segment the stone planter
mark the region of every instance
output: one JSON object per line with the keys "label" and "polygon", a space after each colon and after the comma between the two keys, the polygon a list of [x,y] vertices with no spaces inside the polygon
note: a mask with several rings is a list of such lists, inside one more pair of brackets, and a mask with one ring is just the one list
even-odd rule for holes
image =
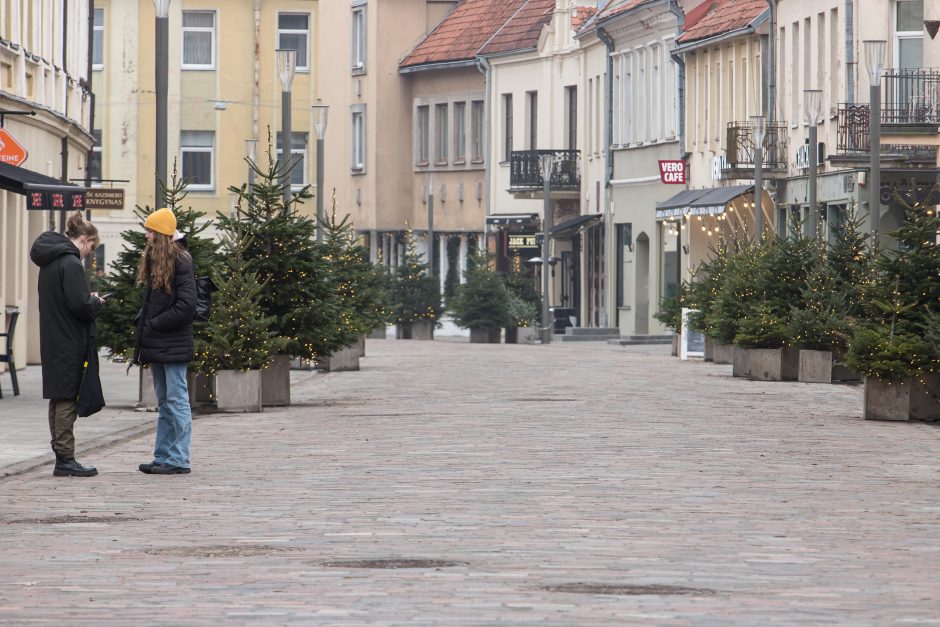
{"label": "stone planter", "polygon": [[364,357],[366,354],[366,334],[361,334],[356,346],[359,357]]}
{"label": "stone planter", "polygon": [[213,375],[195,371],[188,371],[188,389],[191,407],[195,407],[199,404],[205,404],[215,401],[214,386],[214,379]]}
{"label": "stone planter", "polygon": [[376,327],[370,331],[366,336],[370,339],[386,339],[386,326],[382,326]]}
{"label": "stone planter", "polygon": [[500,343],[501,335],[501,328],[480,328],[478,329],[470,329],[470,343]]}
{"label": "stone planter", "polygon": [[824,351],[800,349],[799,352],[798,381],[809,383],[831,383],[833,379],[833,355],[831,351]]}
{"label": "stone planter", "polygon": [[910,418],[918,420],[940,420],[940,374],[933,374],[924,376],[913,381],[910,396]]}
{"label": "stone planter", "polygon": [[504,335],[506,344],[514,344],[518,343],[518,335],[519,327],[514,326],[505,327]]}
{"label": "stone planter", "polygon": [[433,340],[433,334],[435,322],[427,320],[422,320],[411,323],[403,323],[397,327],[396,336],[399,339]]}
{"label": "stone planter", "polygon": [[218,410],[224,412],[262,412],[262,371],[258,370],[241,371],[221,370],[216,373],[216,405]]}
{"label": "stone planter", "polygon": [[142,407],[149,411],[155,411],[157,407],[157,401],[154,388],[153,375],[149,367],[138,366],[139,376],[139,396],[138,407]]}
{"label": "stone planter", "polygon": [[852,382],[856,383],[864,381],[862,375],[858,372],[851,369],[844,364],[837,362],[833,364],[832,375],[832,382]]}
{"label": "stone planter", "polygon": [[671,356],[675,357],[679,356],[679,350],[680,334],[673,334],[672,339]]}
{"label": "stone planter", "polygon": [[757,380],[772,381],[797,381],[799,369],[799,349],[787,347],[774,349],[748,349],[748,362],[749,378]]}
{"label": "stone planter", "polygon": [[709,362],[714,362],[714,356],[715,344],[711,339],[706,337],[705,343],[704,356],[704,361]]}
{"label": "stone planter", "polygon": [[285,406],[290,405],[290,370],[291,360],[288,355],[278,354],[270,365],[260,371],[261,377],[262,402],[264,406]]}
{"label": "stone planter", "polygon": [[517,340],[519,344],[528,344],[530,345],[535,344],[538,337],[538,331],[536,327],[519,327],[518,330]]}
{"label": "stone planter", "polygon": [[[750,377],[750,372],[749,359],[750,355],[748,349],[736,346],[732,346],[732,354],[730,363],[734,366],[732,371],[733,377]],[[718,361],[718,352],[716,347],[716,359],[715,363],[726,363]]]}
{"label": "stone planter", "polygon": [[733,364],[735,348],[734,345],[714,343],[713,346],[713,360],[715,364]]}
{"label": "stone planter", "polygon": [[350,371],[358,371],[360,368],[359,348],[358,343],[336,351],[326,359],[319,361],[319,367],[324,370],[331,372]]}
{"label": "stone planter", "polygon": [[871,420],[906,421],[910,419],[911,395],[912,384],[907,380],[888,380],[867,376],[864,385],[864,419]]}

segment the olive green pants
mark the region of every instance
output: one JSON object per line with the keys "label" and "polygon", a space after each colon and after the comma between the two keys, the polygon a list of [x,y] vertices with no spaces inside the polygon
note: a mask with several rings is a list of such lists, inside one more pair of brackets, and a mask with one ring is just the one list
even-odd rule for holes
{"label": "olive green pants", "polygon": [[75,442],[73,431],[73,427],[77,417],[77,401],[73,399],[51,399],[49,403],[48,417],[51,436],[51,444],[54,454],[64,459],[74,458]]}

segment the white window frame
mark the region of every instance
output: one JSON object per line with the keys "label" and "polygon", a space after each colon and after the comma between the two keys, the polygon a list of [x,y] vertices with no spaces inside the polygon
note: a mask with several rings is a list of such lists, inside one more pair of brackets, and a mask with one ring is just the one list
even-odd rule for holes
{"label": "white window frame", "polygon": [[[296,71],[305,73],[310,71],[310,57],[311,53],[310,46],[311,39],[310,34],[311,14],[304,12],[285,11],[277,13],[278,25],[277,33],[278,39],[277,49],[284,49],[285,47],[281,41],[281,35],[301,35],[306,39],[305,48],[305,53],[303,56],[297,55],[295,67]],[[280,20],[281,16],[302,16],[307,18],[307,29],[292,29],[280,27]]]}
{"label": "white window frame", "polygon": [[353,75],[360,75],[366,73],[367,56],[367,39],[368,35],[367,24],[367,5],[365,0],[358,0],[352,4],[351,31],[351,37],[350,62]]}
{"label": "white window frame", "polygon": [[[204,27],[182,26],[181,49],[181,70],[214,70],[216,66],[216,38],[217,12],[213,10],[185,10],[182,14],[194,13],[212,14],[213,22],[211,27]],[[197,64],[193,63],[189,64],[185,63],[185,53],[186,49],[185,42],[187,32],[194,33],[209,33],[211,42],[210,45],[210,53],[211,59],[209,64]]]}
{"label": "white window frame", "polygon": [[485,158],[484,130],[485,118],[485,101],[481,100],[471,100],[470,107],[470,161],[473,163],[485,163]]}
{"label": "white window frame", "polygon": [[[894,34],[893,43],[893,51],[894,67],[900,68],[900,48],[902,40],[919,40],[924,41],[923,30],[911,31],[903,31],[899,30],[898,17],[901,5],[911,2],[913,0],[898,0],[894,6],[893,25]],[[922,51],[920,67],[924,66],[924,55]]]}
{"label": "white window frame", "polygon": [[436,103],[434,107],[434,161],[435,165],[448,165],[450,156],[449,153],[449,137],[450,133],[449,118],[449,103],[445,102],[441,103]]}
{"label": "white window frame", "polygon": [[353,174],[364,174],[366,171],[366,163],[367,157],[366,150],[367,146],[366,139],[367,127],[366,106],[358,104],[351,107],[350,129],[351,135],[351,149],[350,153],[351,159],[350,167]]}
{"label": "white window frame", "polygon": [[[92,70],[102,70],[104,67],[104,27],[105,13],[103,8],[95,7],[93,17],[92,53],[93,59],[92,66]],[[94,60],[96,47],[95,42],[100,42],[100,59]]]}
{"label": "white window frame", "polygon": [[[216,135],[215,131],[195,130],[185,130],[180,132],[180,152],[179,157],[182,177],[186,177],[186,172],[182,170],[185,153],[207,153],[210,159],[209,168],[209,183],[190,183],[187,188],[190,191],[215,191],[215,171],[216,161],[215,157]],[[188,146],[184,144],[184,133],[205,133],[212,136],[212,146]]]}
{"label": "white window frame", "polygon": [[453,103],[453,160],[455,164],[464,164],[467,160],[467,125],[466,118],[467,112],[466,101],[458,101]]}
{"label": "white window frame", "polygon": [[431,148],[430,133],[431,135],[430,106],[427,104],[418,104],[415,109],[415,133],[414,162],[416,166],[425,167],[429,165],[431,157]]}

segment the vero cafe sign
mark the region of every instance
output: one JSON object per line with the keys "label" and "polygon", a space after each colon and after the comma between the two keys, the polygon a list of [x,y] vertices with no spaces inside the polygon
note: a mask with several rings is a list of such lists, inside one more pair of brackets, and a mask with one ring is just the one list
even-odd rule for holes
{"label": "vero cafe sign", "polygon": [[659,160],[659,167],[662,184],[681,184],[683,185],[687,183],[687,165],[685,161],[679,160]]}

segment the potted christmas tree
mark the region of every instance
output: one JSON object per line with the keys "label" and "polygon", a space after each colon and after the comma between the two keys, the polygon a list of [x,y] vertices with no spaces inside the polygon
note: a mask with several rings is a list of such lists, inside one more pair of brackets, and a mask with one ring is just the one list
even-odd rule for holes
{"label": "potted christmas tree", "polygon": [[511,304],[510,294],[499,274],[491,268],[485,255],[480,254],[468,260],[468,266],[464,274],[466,280],[457,287],[454,297],[448,303],[456,324],[470,330],[470,343],[500,343],[501,328],[514,322],[510,308]]}
{"label": "potted christmas tree", "polygon": [[397,335],[398,339],[415,339],[428,340],[433,339],[433,330],[441,311],[441,297],[437,279],[428,275],[428,267],[422,260],[422,255],[418,254],[411,229],[405,232],[405,252],[402,262],[389,278],[389,296],[393,318],[398,326]]}
{"label": "potted christmas tree", "polygon": [[505,329],[505,343],[520,343],[529,344],[533,343],[537,337],[537,327],[541,310],[541,294],[536,288],[534,277],[522,270],[521,259],[517,256],[512,259],[509,272],[502,277],[510,296],[510,322]]}
{"label": "potted christmas tree", "polygon": [[215,375],[215,392],[217,408],[221,411],[262,412],[261,369],[268,365],[273,356],[285,342],[276,336],[274,316],[266,315],[260,305],[262,286],[244,258],[244,252],[250,245],[250,240],[241,232],[242,239],[230,234],[223,235],[223,247],[227,255],[225,271],[217,273],[212,279],[218,288],[214,295],[212,311],[204,333],[196,342],[196,358],[203,369]]}
{"label": "potted christmas tree", "polygon": [[690,297],[690,287],[688,283],[682,282],[673,294],[665,295],[660,302],[659,309],[653,316],[673,333],[672,350],[672,356],[678,356],[680,336],[682,331],[682,308],[691,308]]}

